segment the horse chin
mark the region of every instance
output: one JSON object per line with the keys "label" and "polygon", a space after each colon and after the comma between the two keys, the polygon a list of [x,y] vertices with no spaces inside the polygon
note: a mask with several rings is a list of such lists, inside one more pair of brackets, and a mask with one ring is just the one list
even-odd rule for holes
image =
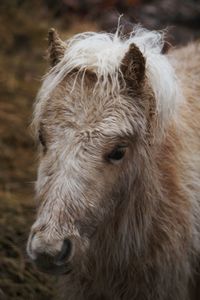
{"label": "horse chin", "polygon": [[57,275],[55,276],[62,275],[69,275],[67,274],[71,273],[72,269],[67,265],[61,266],[51,266],[47,267],[41,266],[37,264],[37,268],[42,272],[50,275]]}
{"label": "horse chin", "polygon": [[65,275],[69,274],[72,270],[72,268],[68,262],[60,264],[54,262],[50,262],[50,261],[45,258],[47,257],[42,257],[44,258],[39,259],[33,261],[37,267],[39,271],[52,275]]}

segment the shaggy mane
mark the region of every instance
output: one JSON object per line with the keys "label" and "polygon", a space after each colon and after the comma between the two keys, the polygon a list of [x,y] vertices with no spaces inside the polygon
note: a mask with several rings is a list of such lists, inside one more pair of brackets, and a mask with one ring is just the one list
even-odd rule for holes
{"label": "shaggy mane", "polygon": [[[104,93],[116,95],[120,93],[119,74],[120,65],[122,60],[129,48],[130,44],[134,43],[139,48],[146,60],[146,76],[154,92],[156,100],[156,107],[161,131],[176,112],[177,105],[181,101],[182,97],[178,87],[176,75],[166,56],[161,53],[164,45],[164,32],[153,31],[149,31],[140,27],[135,27],[131,33],[127,36],[121,36],[119,28],[115,34],[107,33],[99,33],[89,32],[78,34],[66,41],[66,50],[64,56],[60,62],[54,67],[50,71],[45,77],[43,84],[38,95],[38,100],[43,99],[48,99],[51,93],[54,89],[64,78],[68,74],[75,70],[79,70],[76,74],[82,73],[84,78],[85,71],[89,70],[95,73],[97,77],[97,82],[95,86],[95,92]],[[75,81],[72,90],[75,88]]]}

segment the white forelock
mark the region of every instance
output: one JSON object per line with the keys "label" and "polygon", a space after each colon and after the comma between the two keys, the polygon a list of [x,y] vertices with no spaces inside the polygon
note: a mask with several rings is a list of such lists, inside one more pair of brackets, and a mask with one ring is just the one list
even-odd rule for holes
{"label": "white forelock", "polygon": [[161,53],[164,43],[164,33],[157,31],[149,31],[140,27],[135,27],[129,36],[121,36],[118,29],[115,34],[105,33],[99,33],[89,32],[78,34],[66,41],[66,50],[63,59],[46,75],[41,89],[38,96],[39,99],[43,98],[47,99],[53,90],[64,78],[68,74],[75,69],[82,71],[90,70],[96,73],[98,79],[96,88],[101,80],[101,90],[106,90],[108,82],[112,91],[119,91],[120,86],[118,77],[120,64],[125,54],[128,50],[130,44],[134,43],[139,48],[146,60],[146,75],[155,94],[158,116],[159,114],[160,124],[164,125],[176,111],[177,105],[182,98],[178,88],[177,80],[173,69],[166,56]]}

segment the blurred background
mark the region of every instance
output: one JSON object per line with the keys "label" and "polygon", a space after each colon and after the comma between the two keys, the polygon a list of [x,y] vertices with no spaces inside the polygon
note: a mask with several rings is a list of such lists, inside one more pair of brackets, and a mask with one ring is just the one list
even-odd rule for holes
{"label": "blurred background", "polygon": [[200,1],[188,0],[92,0],[0,0],[0,7],[0,300],[51,300],[56,299],[55,285],[58,278],[46,276],[38,272],[30,263],[25,252],[25,247],[29,229],[33,221],[35,213],[35,208],[33,192],[33,184],[36,177],[36,146],[32,140],[29,128],[31,122],[32,106],[42,77],[48,69],[48,65],[45,59],[47,44],[47,33],[49,28],[53,27],[57,29],[63,39],[66,39],[78,32],[104,30],[112,32],[116,30],[119,15],[123,14],[121,21],[124,26],[124,32],[130,32],[133,23],[139,23],[150,29],[163,29],[168,27],[167,41],[173,46],[185,44],[200,37]]}

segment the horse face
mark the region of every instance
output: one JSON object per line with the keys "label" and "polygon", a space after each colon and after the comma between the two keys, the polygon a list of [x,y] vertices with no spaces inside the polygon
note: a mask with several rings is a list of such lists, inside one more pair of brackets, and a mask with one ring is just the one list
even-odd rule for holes
{"label": "horse face", "polygon": [[[75,46],[75,51],[66,50],[66,46],[59,38],[55,31],[51,31],[49,36],[50,52],[50,59],[53,69],[45,80],[35,109],[34,122],[37,137],[40,143],[40,158],[36,188],[36,197],[38,201],[38,209],[37,218],[32,227],[27,248],[29,256],[38,263],[42,270],[52,270],[59,273],[68,272],[71,265],[75,264],[79,257],[83,258],[92,248],[92,242],[99,232],[103,232],[115,215],[120,215],[119,211],[130,191],[130,187],[135,173],[133,159],[138,149],[139,141],[145,141],[145,137],[147,124],[145,115],[149,108],[146,104],[147,100],[144,94],[145,61],[139,49],[133,43],[126,52],[123,47],[116,48],[114,43],[110,50],[117,51],[118,63],[118,71],[115,65],[116,61],[115,57],[105,55],[104,39],[100,48],[95,46],[94,53],[100,49],[105,63],[111,59],[110,65],[105,66],[105,70],[102,69],[103,65],[99,66],[100,73],[89,67],[82,72],[76,68],[76,63],[88,56],[87,64],[92,63],[91,56],[91,48],[80,39],[80,45]],[[66,67],[66,77],[62,75]],[[85,54],[78,57],[83,50]],[[99,59],[98,55],[93,59]]]}
{"label": "horse face", "polygon": [[81,85],[77,82],[74,92],[70,93],[73,80],[67,79],[55,89],[51,96],[41,108],[40,103],[36,109],[40,109],[40,116],[37,120],[37,134],[40,144],[40,158],[36,188],[36,197],[38,201],[38,209],[37,218],[32,227],[28,244],[28,252],[30,257],[37,262],[43,270],[59,272],[69,272],[65,262],[72,263],[79,256],[83,257],[90,247],[90,242],[100,230],[108,224],[123,199],[129,191],[128,187],[134,173],[130,170],[132,166],[130,162],[137,147],[139,132],[141,137],[144,124],[133,102],[120,95],[113,97],[101,98],[98,93],[94,96],[90,86],[86,85],[83,92]]}

